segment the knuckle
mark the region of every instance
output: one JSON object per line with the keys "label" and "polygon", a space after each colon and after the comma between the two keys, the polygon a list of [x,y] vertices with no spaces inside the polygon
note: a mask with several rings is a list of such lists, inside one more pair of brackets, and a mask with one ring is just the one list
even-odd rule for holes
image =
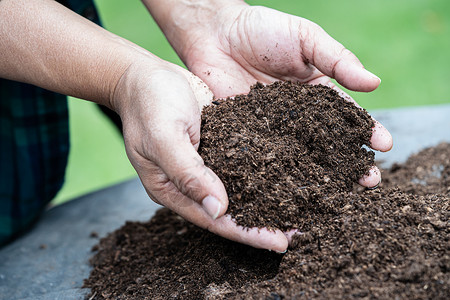
{"label": "knuckle", "polygon": [[201,190],[201,182],[199,178],[194,174],[189,172],[185,172],[184,175],[178,178],[174,179],[174,183],[182,194],[183,194],[194,200],[198,199],[197,195],[198,196]]}

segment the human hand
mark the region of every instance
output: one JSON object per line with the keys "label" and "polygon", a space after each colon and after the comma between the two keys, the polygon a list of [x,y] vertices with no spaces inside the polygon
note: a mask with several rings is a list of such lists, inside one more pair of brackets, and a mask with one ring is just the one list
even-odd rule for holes
{"label": "human hand", "polygon": [[[230,239],[256,247],[282,251],[286,250],[287,242],[284,233],[253,229],[248,231],[238,226],[228,217],[222,216],[227,209],[228,199],[222,183],[212,171],[205,167],[196,151],[200,136],[200,106],[212,101],[212,94],[203,82],[186,70],[162,61],[147,51],[134,44],[102,29],[54,1],[48,0],[0,0],[0,77],[30,83],[47,89],[85,99],[108,106],[119,113],[123,121],[125,142],[128,156],[152,199],[180,214],[184,218],[199,226]],[[214,205],[213,197],[220,203]]]}
{"label": "human hand", "polygon": [[156,202],[174,211],[187,220],[203,228],[229,239],[256,247],[274,250],[280,252],[286,250],[288,243],[284,234],[279,230],[275,232],[264,229],[245,229],[234,222],[230,216],[224,216],[228,205],[228,197],[222,182],[213,171],[205,166],[202,159],[196,151],[200,142],[201,107],[212,100],[212,94],[208,87],[196,76],[184,69],[165,62],[160,62],[150,65],[140,63],[131,65],[119,81],[110,105],[120,114],[123,124],[125,144],[128,157],[136,170],[149,196]]}
{"label": "human hand", "polygon": [[[249,6],[241,1],[232,1],[223,6],[223,1],[212,1],[222,7],[211,11],[197,3],[197,11],[203,14],[200,22],[188,25],[191,30],[185,33],[183,42],[174,42],[177,51],[190,70],[202,79],[212,90],[216,97],[225,97],[247,92],[250,86],[257,82],[270,83],[276,80],[289,80],[315,84],[322,84],[336,89],[344,98],[357,104],[352,98],[333,84],[329,78],[335,78],[338,83],[351,90],[369,92],[377,88],[380,83],[380,79],[365,69],[355,55],[329,36],[324,30],[314,23],[302,18],[282,13],[268,8]],[[388,151],[393,147],[391,134],[376,120],[370,145],[374,150]],[[360,184],[367,187],[375,187],[381,180],[380,172],[377,167],[373,167],[368,175],[359,180]]]}

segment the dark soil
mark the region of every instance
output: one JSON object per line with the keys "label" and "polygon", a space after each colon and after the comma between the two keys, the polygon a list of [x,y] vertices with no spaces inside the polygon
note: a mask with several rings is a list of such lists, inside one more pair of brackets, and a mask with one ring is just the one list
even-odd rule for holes
{"label": "dark soil", "polygon": [[321,199],[337,192],[351,191],[354,183],[374,165],[374,153],[361,146],[369,144],[374,122],[366,111],[355,106],[342,98],[332,89],[322,86],[313,86],[287,82],[277,82],[269,86],[255,85],[248,94],[221,101],[204,109],[202,116],[202,135],[199,152],[207,165],[215,172],[224,183],[228,193],[230,203],[228,211],[235,219],[238,224],[249,227],[266,227],[286,230],[304,225],[304,218],[299,219],[298,215],[323,213],[330,205],[322,205]]}
{"label": "dark soil", "polygon": [[445,142],[434,147],[424,150],[417,154],[413,155],[403,164],[393,164],[389,170],[382,173],[383,182],[382,187],[395,187],[398,183],[402,183],[402,191],[418,195],[423,195],[439,193],[450,197],[450,164],[449,145]]}
{"label": "dark soil", "polygon": [[[166,209],[160,210],[148,223],[130,222],[101,240],[94,248],[96,253],[91,260],[93,269],[84,286],[91,289],[91,299],[406,299],[448,299],[450,292],[449,220],[450,144],[442,144],[413,156],[404,164],[395,164],[391,169],[383,171],[383,182],[377,190],[365,190],[351,186],[372,164],[373,155],[360,147],[368,142],[372,122],[364,112],[340,100],[334,92],[324,87],[312,87],[278,83],[270,87],[255,86],[248,97],[236,97],[209,108],[203,121],[202,154],[206,162],[223,180],[230,194],[230,212],[240,224],[248,226],[265,226],[284,229],[296,227],[302,231],[286,254],[281,255],[231,242],[192,225]],[[222,133],[213,135],[209,130]]]}

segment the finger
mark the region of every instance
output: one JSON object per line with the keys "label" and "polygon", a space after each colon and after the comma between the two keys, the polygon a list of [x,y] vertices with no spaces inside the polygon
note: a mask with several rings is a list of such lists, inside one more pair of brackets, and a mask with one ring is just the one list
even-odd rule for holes
{"label": "finger", "polygon": [[285,235],[288,241],[289,245],[291,244],[294,236],[296,235],[303,234],[297,229],[292,229],[286,232],[284,232]]}
{"label": "finger", "polygon": [[257,248],[267,249],[278,252],[285,252],[288,246],[288,242],[286,237],[280,230],[270,231],[265,228],[245,228],[236,224],[229,215],[226,215],[214,220],[206,213],[198,203],[192,202],[191,206],[172,207],[172,209],[187,220],[197,225],[225,238],[241,243]]}
{"label": "finger", "polygon": [[356,56],[342,45],[330,36],[318,25],[305,19],[299,18],[299,38],[303,57],[306,62],[313,65],[324,74],[335,79],[345,87],[351,90],[364,92],[368,92],[372,91],[378,87],[381,81],[378,77],[366,70]]}
{"label": "finger", "polygon": [[212,224],[209,229],[210,231],[237,242],[246,244],[256,248],[262,248],[282,253],[286,251],[288,246],[288,239],[279,229],[270,231],[266,228],[246,228],[242,226],[237,226],[236,224],[229,215],[225,215]]}
{"label": "finger", "polygon": [[204,210],[214,219],[224,214],[228,205],[228,198],[223,184],[216,174],[210,169],[205,166],[203,160],[196,151],[187,132],[181,137],[177,138],[178,132],[172,132],[168,131],[166,135],[174,138],[161,140],[156,147],[159,159],[157,163],[170,180],[181,193],[196,202],[202,205]]}
{"label": "finger", "polygon": [[173,182],[169,180],[164,172],[158,167],[151,163],[141,162],[141,165],[145,165],[145,169],[152,171],[148,173],[140,172],[140,177],[144,186],[146,187],[147,192],[152,199],[170,209],[188,221],[200,227],[210,231],[225,238],[257,248],[272,250],[278,252],[285,252],[287,248],[288,244],[287,238],[280,230],[270,231],[264,228],[260,229],[254,228],[245,228],[236,224],[229,215],[222,216],[214,220],[205,210],[200,203],[196,202],[180,192]]}
{"label": "finger", "polygon": [[371,145],[370,145],[372,149],[377,150],[382,152],[386,152],[391,150],[393,146],[393,140],[392,136],[388,130],[381,124],[378,121],[374,120],[375,124],[373,128],[373,133],[370,141]]}
{"label": "finger", "polygon": [[369,170],[368,174],[363,175],[363,176],[358,182],[360,185],[369,188],[376,188],[379,184],[381,181],[381,173],[379,169],[375,166],[374,166]]}
{"label": "finger", "polygon": [[209,105],[213,101],[214,95],[208,85],[198,77],[196,76],[192,73],[188,71],[183,69],[183,72],[185,76],[188,81],[193,92],[198,105],[200,111],[202,110],[204,106]]}
{"label": "finger", "polygon": [[[386,128],[380,123],[376,120],[372,118],[374,122],[374,126],[372,129],[372,136],[370,140],[370,147],[375,150],[379,151],[386,152],[392,149],[393,145],[393,140],[392,136]],[[321,84],[329,87],[335,90],[341,97],[357,106],[357,107],[361,108],[361,106],[349,95],[343,91],[332,82],[328,76],[321,76],[308,82],[310,84]]]}

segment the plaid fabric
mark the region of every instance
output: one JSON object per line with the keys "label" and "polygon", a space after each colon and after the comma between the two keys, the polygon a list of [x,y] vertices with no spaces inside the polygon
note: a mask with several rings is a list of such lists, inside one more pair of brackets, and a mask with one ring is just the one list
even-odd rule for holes
{"label": "plaid fabric", "polygon": [[[68,110],[66,96],[52,92],[27,84],[0,79],[0,225],[0,247],[20,234],[32,225],[59,190],[63,184],[69,149],[69,141]],[[60,0],[59,2],[78,13],[99,24],[99,20],[92,0]]]}

